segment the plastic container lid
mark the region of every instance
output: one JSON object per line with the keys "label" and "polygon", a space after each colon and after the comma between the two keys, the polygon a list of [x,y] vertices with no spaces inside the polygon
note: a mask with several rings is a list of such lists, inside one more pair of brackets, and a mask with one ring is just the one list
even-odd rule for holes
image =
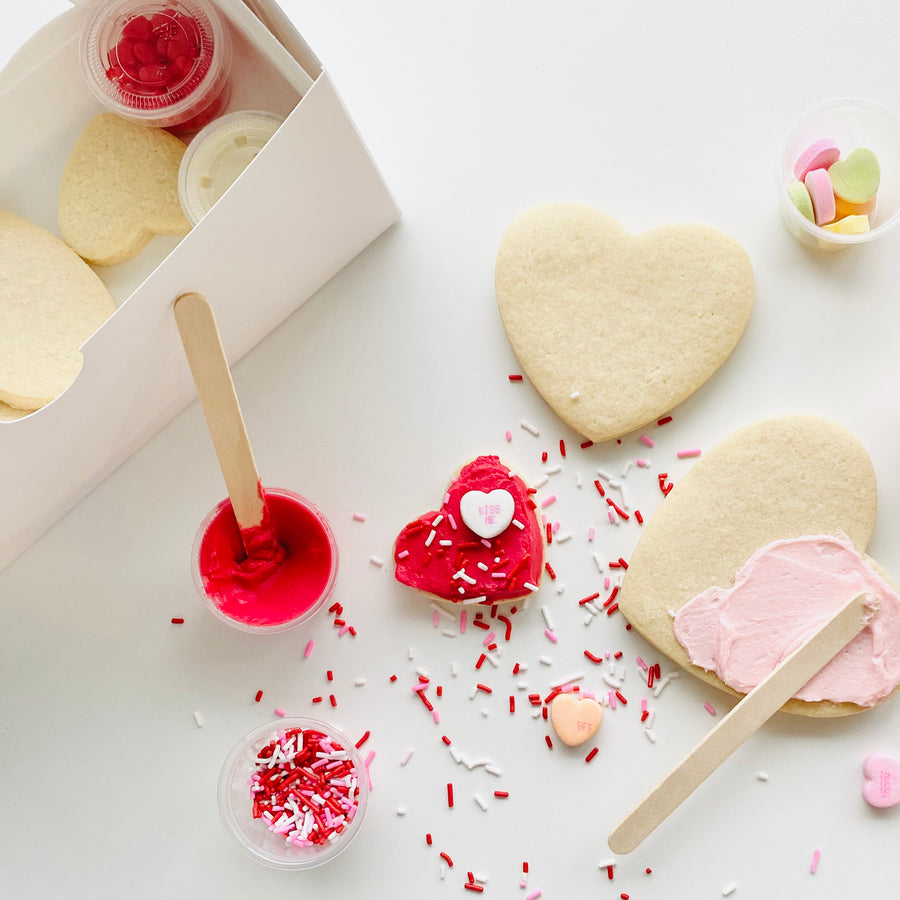
{"label": "plastic container lid", "polygon": [[214,6],[206,0],[110,0],[97,7],[84,23],[80,44],[82,68],[88,85],[104,106],[121,115],[149,126],[173,128],[199,118],[209,119],[203,114],[225,94],[231,65],[230,35]]}
{"label": "plastic container lid", "polygon": [[244,170],[284,121],[283,117],[264,111],[237,111],[215,120],[201,130],[191,142],[181,161],[178,183],[180,199],[184,212],[192,224],[197,224]]}

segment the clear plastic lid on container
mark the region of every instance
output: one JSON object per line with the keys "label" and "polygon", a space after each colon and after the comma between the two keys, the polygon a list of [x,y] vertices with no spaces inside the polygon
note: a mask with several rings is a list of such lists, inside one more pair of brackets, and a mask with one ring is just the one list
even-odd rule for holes
{"label": "clear plastic lid on container", "polygon": [[110,0],[99,5],[87,19],[82,29],[80,49],[83,71],[89,87],[106,107],[123,116],[150,126],[197,130],[221,112],[228,95],[227,88],[231,65],[231,45],[229,32],[213,5],[205,0]]}

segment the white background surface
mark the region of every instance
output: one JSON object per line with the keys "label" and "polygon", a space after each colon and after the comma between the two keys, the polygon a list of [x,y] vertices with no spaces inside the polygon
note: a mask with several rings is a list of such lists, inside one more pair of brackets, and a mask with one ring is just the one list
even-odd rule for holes
{"label": "white background surface", "polygon": [[[284,3],[284,7],[332,75],[405,213],[402,220],[235,368],[235,380],[264,480],[305,493],[330,516],[343,558],[335,595],[360,634],[339,639],[327,616],[287,635],[259,639],[229,629],[204,612],[192,589],[187,559],[195,527],[224,491],[199,408],[192,406],[1,575],[0,699],[0,893],[35,897],[461,897],[467,869],[488,875],[485,896],[515,898],[541,887],[544,898],[715,898],[732,882],[741,897],[828,898],[895,888],[898,810],[874,811],[861,801],[861,761],[873,750],[900,755],[900,707],[895,700],[851,720],[820,722],[776,716],[607,880],[605,834],[714,725],[702,702],[725,712],[731,701],[685,675],[656,701],[655,746],[638,724],[642,688],[633,657],[658,658],[617,616],[584,626],[577,599],[599,588],[590,549],[610,559],[631,553],[639,529],[608,526],[588,486],[598,465],[618,473],[626,460],[647,455],[654,466],[629,474],[629,488],[646,515],[658,505],[657,471],[680,478],[692,463],[674,459],[679,447],[711,445],[745,423],[781,412],[820,412],[849,427],[869,448],[879,481],[881,507],[870,553],[900,577],[897,371],[899,237],[828,259],[808,254],[788,237],[777,217],[773,156],[792,117],[829,96],[860,95],[900,109],[895,57],[900,8],[889,3],[756,3],[750,12],[716,2],[611,5],[594,2]],[[675,414],[650,452],[633,437],[585,451],[527,384],[509,384],[506,374],[518,371],[493,304],[492,269],[497,242],[514,214],[552,198],[590,202],[637,230],[666,222],[697,221],[727,230],[747,248],[757,275],[756,307],[742,342],[721,371]],[[565,467],[554,479],[554,516],[574,538],[546,556],[560,575],[516,621],[499,669],[474,672],[482,632],[449,639],[433,628],[428,604],[368,561],[372,554],[389,559],[394,535],[410,518],[437,506],[452,470],[479,452],[498,452],[533,480],[541,474],[540,451]],[[243,856],[219,824],[214,794],[220,765],[238,736],[268,718],[276,705],[295,715],[321,712],[354,736],[370,728],[375,789],[366,824],[353,847],[327,868],[296,875],[266,870]],[[546,749],[544,722],[532,720],[524,695],[574,671],[586,672],[585,687],[602,687],[583,650],[623,650],[629,707],[607,713],[590,766],[581,750]],[[0,7],[0,62],[65,2]],[[418,665],[445,687],[437,726],[410,691]],[[469,757],[488,756],[504,771],[499,779],[455,766],[440,738],[445,733]],[[542,603],[550,609],[561,640],[552,646],[543,635]],[[314,707],[309,698],[334,691],[338,709]],[[514,661],[528,663],[526,691],[510,673]],[[494,686],[494,695],[468,698],[477,679]],[[523,859],[531,863],[528,890],[518,888]],[[441,849],[457,863],[441,881]],[[454,781],[457,807],[447,810],[445,785]],[[476,790],[491,799],[485,813],[471,799]],[[537,439],[518,426],[523,418],[541,428]],[[808,869],[815,847],[823,854],[815,876]],[[609,330],[609,353],[627,352]],[[590,523],[599,529],[593,548],[585,540]],[[510,790],[509,800],[493,801],[495,787]]]}

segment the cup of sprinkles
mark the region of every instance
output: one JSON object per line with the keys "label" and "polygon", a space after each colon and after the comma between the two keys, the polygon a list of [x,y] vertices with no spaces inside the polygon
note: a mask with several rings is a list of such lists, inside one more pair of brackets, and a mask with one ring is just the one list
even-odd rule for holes
{"label": "cup of sprinkles", "polygon": [[368,781],[364,763],[355,745],[336,727],[310,718],[283,718],[257,727],[238,741],[223,765],[218,786],[218,802],[223,823],[247,854],[268,867],[291,870],[312,868],[330,861],[348,847],[361,827],[368,801]]}

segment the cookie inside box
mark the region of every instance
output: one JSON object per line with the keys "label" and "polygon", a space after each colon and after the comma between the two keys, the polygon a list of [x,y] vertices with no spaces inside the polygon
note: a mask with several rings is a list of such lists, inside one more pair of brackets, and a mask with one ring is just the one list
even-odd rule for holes
{"label": "cookie inside box", "polygon": [[[67,159],[80,133],[97,114],[105,111],[84,80],[79,55],[79,35],[87,12],[83,5],[66,13],[52,26],[55,33],[65,36],[39,64],[22,73],[15,60],[8,76],[12,84],[0,83],[0,122],[6,139],[0,146],[0,206],[25,218],[60,236],[57,214],[60,182]],[[308,58],[309,73],[298,63],[244,5],[233,0],[216,4],[228,29],[233,47],[229,100],[223,114],[236,110],[265,110],[287,118],[322,70],[310,52]],[[122,304],[180,242],[181,236],[155,235],[134,259],[108,266],[94,266],[96,272],[107,287],[117,305]],[[192,136],[182,137],[187,144]]]}

